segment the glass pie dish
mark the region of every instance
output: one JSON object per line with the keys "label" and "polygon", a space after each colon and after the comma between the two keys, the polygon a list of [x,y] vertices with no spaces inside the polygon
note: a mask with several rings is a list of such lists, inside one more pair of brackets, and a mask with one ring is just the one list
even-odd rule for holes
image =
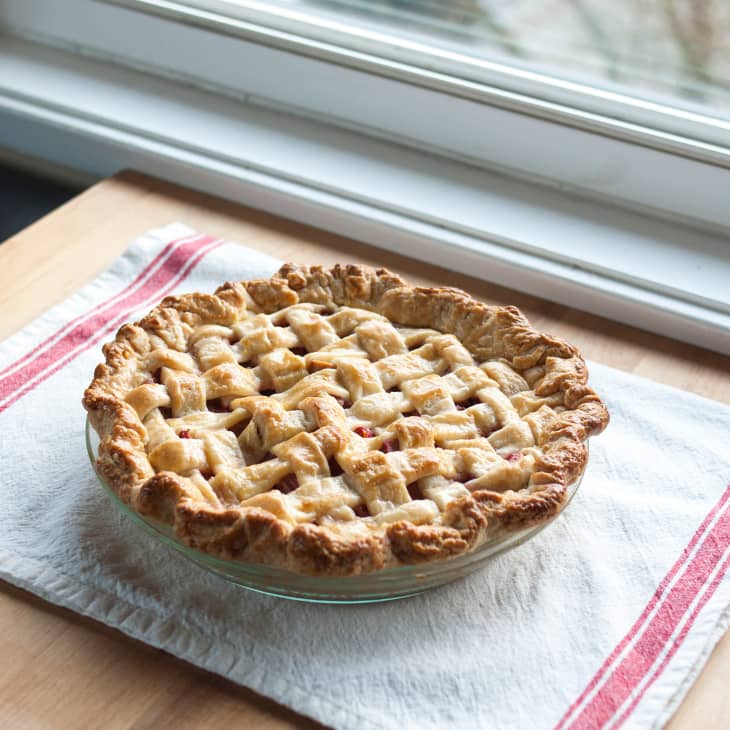
{"label": "glass pie dish", "polygon": [[[170,526],[139,514],[126,505],[98,473],[95,467],[99,444],[99,438],[87,419],[85,429],[87,453],[99,481],[115,506],[132,522],[168,548],[176,551],[200,567],[244,588],[272,596],[318,603],[340,603],[349,604],[387,601],[412,596],[462,578],[482,567],[492,558],[517,547],[535,536],[563,512],[558,513],[553,519],[519,532],[509,533],[484,542],[471,552],[446,560],[410,566],[400,566],[358,576],[344,577],[308,576],[265,565],[218,558],[188,546],[178,540]],[[582,473],[578,480],[568,487],[567,507],[582,481]]]}

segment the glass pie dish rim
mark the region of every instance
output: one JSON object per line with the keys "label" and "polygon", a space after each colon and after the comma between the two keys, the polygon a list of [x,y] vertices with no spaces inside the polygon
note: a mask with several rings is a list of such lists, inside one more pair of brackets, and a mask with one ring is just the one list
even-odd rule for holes
{"label": "glass pie dish rim", "polygon": [[547,520],[524,530],[495,536],[467,552],[449,559],[410,565],[397,566],[355,576],[316,576],[300,574],[272,566],[217,557],[186,545],[175,536],[170,526],[139,514],[122,500],[116,492],[97,471],[96,462],[99,439],[87,416],[85,420],[85,445],[92,468],[97,479],[118,509],[135,524],[168,548],[177,552],[200,567],[244,588],[276,597],[319,603],[372,603],[407,597],[445,584],[466,576],[488,561],[529,541],[559,517],[568,506],[583,481],[585,469],[568,488],[568,496],[560,511]]}

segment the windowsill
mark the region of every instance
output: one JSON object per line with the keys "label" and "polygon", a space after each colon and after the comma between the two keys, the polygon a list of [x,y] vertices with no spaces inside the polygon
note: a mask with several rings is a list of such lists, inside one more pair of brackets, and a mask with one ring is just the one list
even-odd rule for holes
{"label": "windowsill", "polygon": [[599,203],[312,121],[242,103],[138,72],[18,41],[4,40],[0,54],[0,145],[101,177],[130,167],[440,265],[709,348],[730,354],[730,304],[726,282],[730,280],[730,244],[721,236]]}

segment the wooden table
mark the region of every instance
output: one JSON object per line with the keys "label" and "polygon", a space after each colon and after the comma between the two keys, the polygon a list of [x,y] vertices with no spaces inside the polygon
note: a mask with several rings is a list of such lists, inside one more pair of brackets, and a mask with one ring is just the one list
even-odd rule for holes
{"label": "wooden table", "polygon": [[[125,173],[101,182],[0,246],[0,340],[18,329],[52,305],[64,299],[106,267],[140,231],[180,220],[200,231],[238,241],[283,259],[329,264],[342,260],[384,265],[416,282],[459,286],[489,302],[516,303],[538,327],[562,336],[581,347],[586,357],[730,404],[729,358],[425,264],[134,173]],[[99,727],[99,717],[107,730],[155,728],[317,728],[321,726],[255,694],[126,637],[95,622],[50,605],[6,584],[0,584],[0,728],[64,728]],[[730,695],[725,689],[725,676],[730,670],[730,633],[716,647],[706,667],[670,725],[673,730],[702,726],[705,730],[730,728]]]}

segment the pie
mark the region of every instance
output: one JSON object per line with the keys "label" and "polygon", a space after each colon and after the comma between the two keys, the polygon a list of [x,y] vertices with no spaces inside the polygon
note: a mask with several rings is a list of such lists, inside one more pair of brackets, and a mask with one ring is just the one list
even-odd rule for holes
{"label": "pie", "polygon": [[82,401],[100,437],[97,470],[123,501],[143,516],[169,524],[183,543],[218,557],[269,565],[309,575],[358,575],[396,566],[442,560],[466,553],[498,534],[530,527],[553,517],[565,505],[569,486],[579,478],[587,461],[586,439],[606,427],[609,415],[599,396],[588,386],[585,362],[574,346],[535,330],[516,308],[489,306],[454,288],[413,288],[388,270],[346,264],[327,268],[286,264],[270,279],[225,283],[214,294],[196,293],[166,298],[138,323],[124,325],[104,350],[105,362],[99,365]]}

